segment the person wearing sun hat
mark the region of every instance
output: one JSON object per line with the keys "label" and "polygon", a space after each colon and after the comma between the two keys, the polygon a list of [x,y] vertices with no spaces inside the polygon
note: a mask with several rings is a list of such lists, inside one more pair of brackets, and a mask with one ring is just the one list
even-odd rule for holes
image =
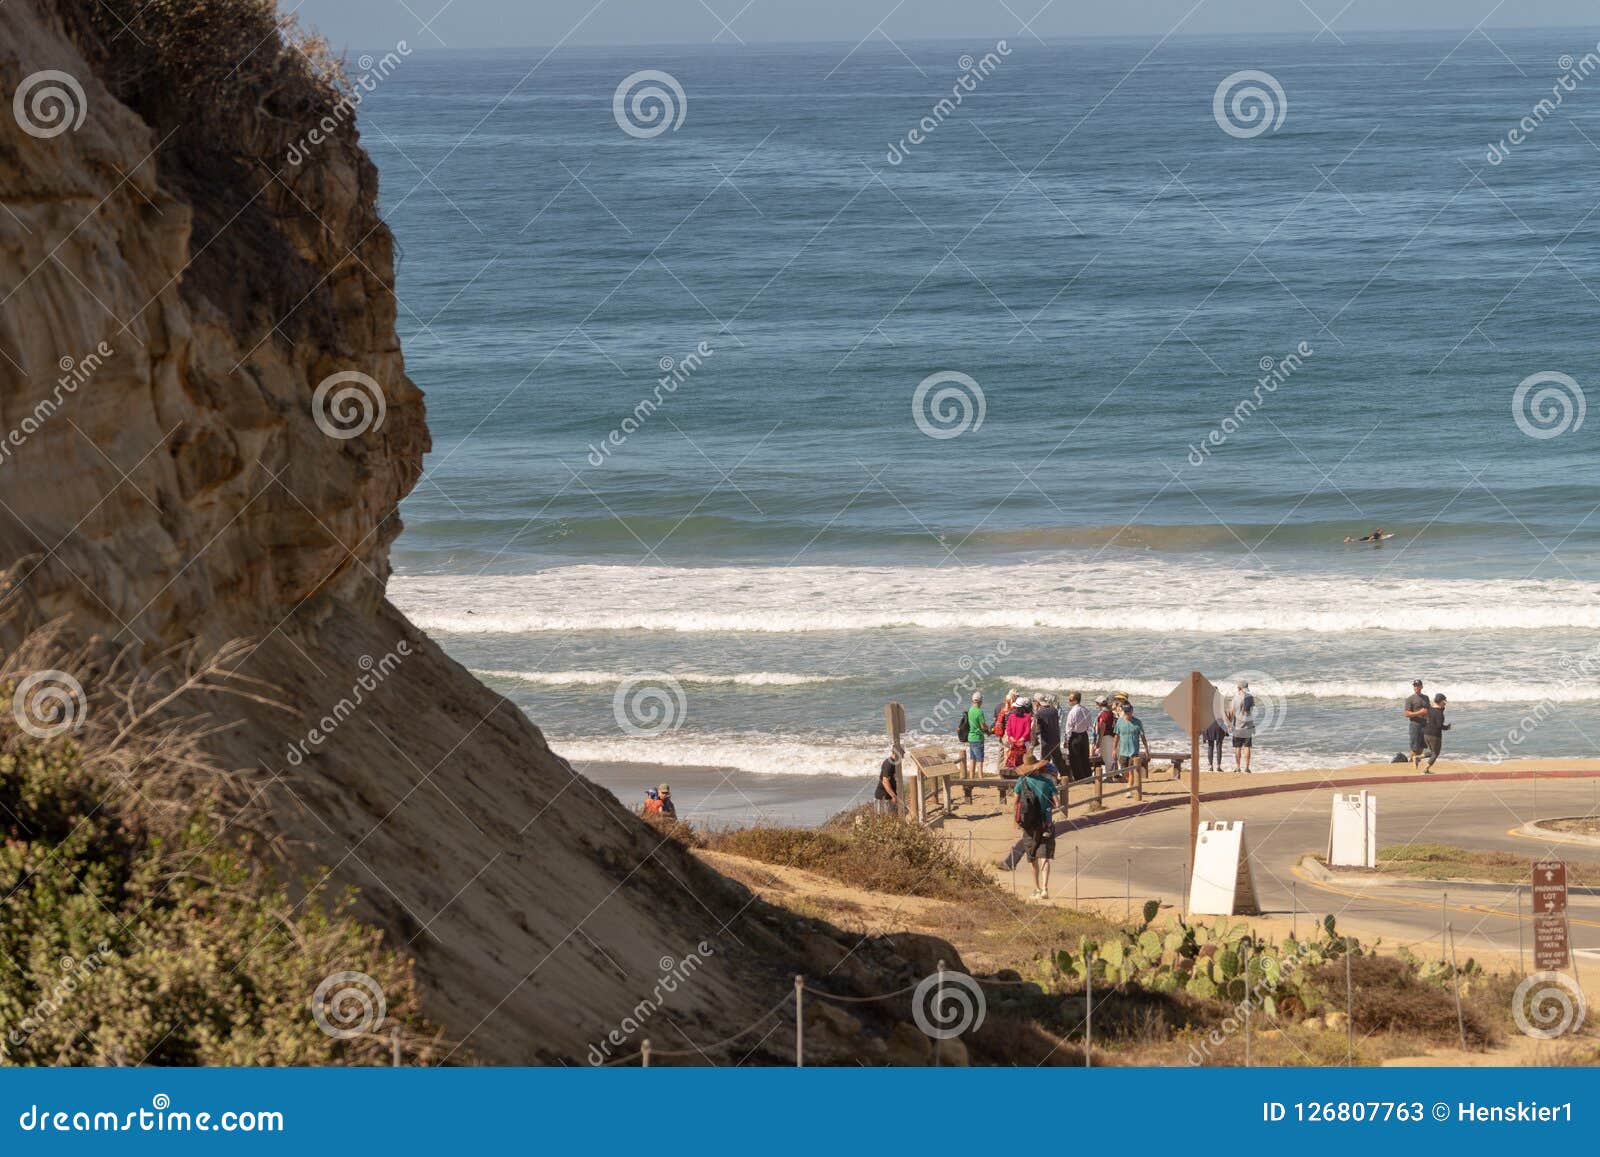
{"label": "person wearing sun hat", "polygon": [[657,792],[661,803],[660,814],[676,818],[676,809],[671,797],[671,789],[669,784],[663,783],[658,786]]}

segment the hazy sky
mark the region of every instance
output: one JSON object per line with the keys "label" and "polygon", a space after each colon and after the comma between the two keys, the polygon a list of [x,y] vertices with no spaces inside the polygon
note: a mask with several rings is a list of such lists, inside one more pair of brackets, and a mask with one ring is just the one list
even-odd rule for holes
{"label": "hazy sky", "polygon": [[1303,33],[1333,43],[1318,18],[1338,34],[1378,30],[1473,28],[1592,26],[1600,22],[1600,5],[1593,0],[1104,0],[902,0],[830,0],[298,0],[279,0],[280,8],[323,32],[336,47],[380,47],[405,38],[413,49],[576,44],[721,43],[789,41],[858,41],[878,28],[896,40],[1028,36],[1024,23],[1044,39],[1115,35],[1161,36],[1177,27],[1179,34]]}

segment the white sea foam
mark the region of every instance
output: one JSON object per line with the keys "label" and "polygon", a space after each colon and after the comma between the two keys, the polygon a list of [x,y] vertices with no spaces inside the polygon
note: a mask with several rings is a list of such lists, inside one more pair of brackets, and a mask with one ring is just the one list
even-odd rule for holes
{"label": "white sea foam", "polygon": [[[1436,676],[1428,680],[1428,693],[1443,691],[1452,704],[1479,703],[1573,703],[1600,702],[1600,681],[1571,682],[1477,681],[1458,681]],[[1019,675],[1001,674],[995,681],[1030,693],[1040,690],[1058,693],[1064,698],[1067,689],[1081,689],[1089,702],[1095,694],[1126,691],[1141,704],[1162,699],[1173,690],[1179,679],[1160,680],[1095,677]],[[1398,703],[1412,692],[1408,681],[1315,681],[1264,679],[1254,676],[1251,689],[1262,695],[1290,698],[1379,700]],[[1233,684],[1213,678],[1224,693],[1232,694]]]}
{"label": "white sea foam", "polygon": [[423,630],[467,634],[644,630],[683,632],[777,632],[854,631],[906,627],[958,632],[1012,628],[1179,633],[1414,631],[1448,632],[1600,630],[1600,584],[1569,580],[1423,579],[1384,576],[1294,575],[1257,570],[1222,573],[1199,567],[1098,561],[982,567],[650,567],[579,565],[514,576],[398,576],[390,582],[390,597]]}
{"label": "white sea foam", "polygon": [[[683,684],[732,685],[759,687],[771,686],[776,687],[810,685],[831,682],[850,677],[845,675],[805,674],[776,672],[711,673],[672,671],[671,676]],[[614,685],[634,677],[635,673],[593,670],[549,671],[528,671],[488,669],[472,672],[481,677],[548,686]]]}
{"label": "white sea foam", "polygon": [[[674,733],[651,738],[550,738],[552,749],[575,764],[606,763],[651,764],[673,767],[722,767],[758,774],[792,774],[872,777],[884,754],[885,740],[877,735],[846,735],[823,740],[796,735],[719,733],[711,734]],[[1358,763],[1387,761],[1392,753],[1371,751],[1313,752],[1263,748],[1256,756],[1262,773],[1318,768],[1334,768]],[[1155,748],[1164,749],[1171,745],[1153,740]],[[952,739],[945,745],[952,750],[957,746]],[[994,755],[991,747],[990,766],[992,771]]]}

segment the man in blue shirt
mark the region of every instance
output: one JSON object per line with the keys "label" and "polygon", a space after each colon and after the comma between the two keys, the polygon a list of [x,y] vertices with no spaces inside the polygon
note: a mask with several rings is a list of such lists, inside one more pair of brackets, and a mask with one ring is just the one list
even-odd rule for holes
{"label": "man in blue shirt", "polygon": [[1121,716],[1114,725],[1117,766],[1120,778],[1138,759],[1142,766],[1148,763],[1149,751],[1148,739],[1142,723],[1134,714],[1132,704],[1124,702],[1121,708]]}

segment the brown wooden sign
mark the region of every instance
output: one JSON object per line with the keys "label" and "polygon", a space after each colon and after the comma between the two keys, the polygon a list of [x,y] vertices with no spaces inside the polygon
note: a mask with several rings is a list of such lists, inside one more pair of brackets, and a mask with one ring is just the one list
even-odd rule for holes
{"label": "brown wooden sign", "polygon": [[1541,912],[1534,916],[1534,964],[1537,971],[1556,971],[1568,968],[1570,961],[1567,920],[1565,914],[1549,914]]}
{"label": "brown wooden sign", "polygon": [[1531,875],[1532,908],[1536,916],[1552,914],[1565,914],[1567,910],[1567,872],[1565,862],[1559,860],[1533,861]]}

